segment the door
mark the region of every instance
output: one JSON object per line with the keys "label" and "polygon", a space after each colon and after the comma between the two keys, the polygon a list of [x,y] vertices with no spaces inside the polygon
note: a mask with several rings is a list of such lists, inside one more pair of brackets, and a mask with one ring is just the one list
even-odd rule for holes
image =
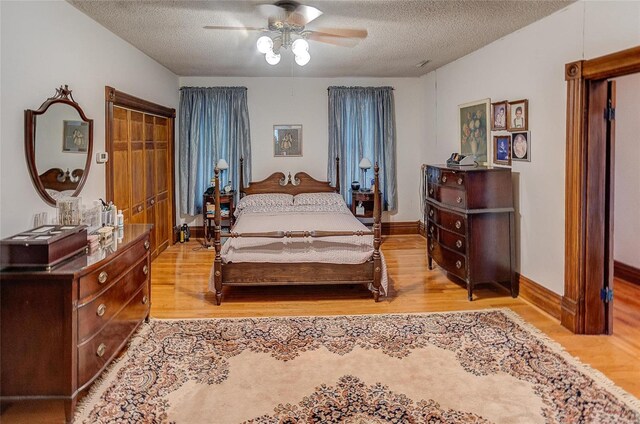
{"label": "door", "polygon": [[585,334],[611,334],[613,330],[613,216],[613,204],[614,186],[613,182],[614,128],[613,112],[615,105],[615,81],[598,80],[589,82],[589,101],[587,127],[586,131],[588,139],[587,166],[592,176],[587,182],[587,197],[588,203],[599,210],[590,210],[586,217],[586,253],[585,275],[586,279],[585,296]]}

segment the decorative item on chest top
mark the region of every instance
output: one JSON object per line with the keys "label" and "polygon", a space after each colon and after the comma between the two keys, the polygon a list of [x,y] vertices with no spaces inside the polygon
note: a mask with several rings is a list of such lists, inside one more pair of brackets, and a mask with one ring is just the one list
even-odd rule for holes
{"label": "decorative item on chest top", "polygon": [[487,163],[490,156],[489,134],[489,130],[488,122],[490,110],[490,98],[482,100],[459,105],[459,136],[461,148],[460,151],[463,156],[471,155],[475,156],[480,164]]}
{"label": "decorative item on chest top", "polygon": [[58,213],[58,224],[63,225],[80,225],[81,213],[80,209],[81,199],[80,197],[64,197],[56,200],[56,205]]}
{"label": "decorative item on chest top", "polygon": [[87,234],[86,227],[82,225],[44,225],[15,235],[4,239],[0,241],[0,266],[33,267],[51,267],[85,250],[87,246]]}

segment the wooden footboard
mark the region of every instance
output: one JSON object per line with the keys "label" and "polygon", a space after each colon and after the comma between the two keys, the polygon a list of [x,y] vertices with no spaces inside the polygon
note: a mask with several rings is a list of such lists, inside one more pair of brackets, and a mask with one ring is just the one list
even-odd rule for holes
{"label": "wooden footboard", "polygon": [[[371,284],[375,302],[379,301],[382,277],[382,262],[380,253],[381,235],[381,209],[379,191],[379,168],[377,162],[374,169],[374,222],[372,231],[280,231],[249,233],[232,232],[222,236],[221,229],[219,171],[215,168],[214,191],[215,204],[214,225],[214,246],[215,250],[214,271],[214,286],[217,306],[221,303],[223,286],[260,285],[359,284]],[[223,264],[221,256],[221,237],[239,238],[259,237],[276,238],[290,238],[311,237],[316,238],[338,236],[363,236],[373,235],[374,252],[370,260],[361,264],[294,263],[233,263]],[[299,182],[290,190],[296,194],[305,192]],[[318,185],[313,183],[308,192],[316,192]],[[286,192],[286,185],[280,184],[279,192]],[[275,175],[265,180],[280,179],[279,175]],[[312,177],[304,174],[307,179]]]}

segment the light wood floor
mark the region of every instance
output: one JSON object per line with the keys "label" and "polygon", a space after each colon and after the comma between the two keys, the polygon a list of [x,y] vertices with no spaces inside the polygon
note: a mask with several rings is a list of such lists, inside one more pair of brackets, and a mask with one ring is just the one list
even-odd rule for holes
{"label": "light wood floor", "polygon": [[[480,287],[474,291],[474,302],[468,302],[464,287],[447,279],[439,268],[429,272],[426,263],[424,238],[414,235],[385,237],[383,248],[390,276],[391,296],[378,303],[373,302],[372,296],[365,288],[358,286],[264,287],[235,287],[225,288],[222,306],[215,306],[213,295],[206,289],[214,251],[201,248],[197,241],[171,246],[152,263],[152,317],[165,318],[324,315],[417,312],[465,310],[508,307],[563,346],[568,352],[602,372],[617,384],[635,396],[640,398],[640,287],[620,280],[616,280],[614,336],[577,336],[562,327],[557,320],[523,300],[511,298],[504,290],[493,286]],[[16,405],[6,406],[0,419],[2,423],[14,422],[59,422],[62,412],[59,406],[41,404],[36,407]],[[50,417],[45,421],[34,417]]]}

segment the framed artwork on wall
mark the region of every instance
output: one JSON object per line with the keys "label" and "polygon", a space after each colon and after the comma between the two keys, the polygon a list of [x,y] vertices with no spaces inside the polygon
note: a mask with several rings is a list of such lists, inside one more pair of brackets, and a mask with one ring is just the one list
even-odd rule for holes
{"label": "framed artwork on wall", "polygon": [[302,125],[274,125],[273,130],[274,153],[274,157],[298,157],[302,156]]}
{"label": "framed artwork on wall", "polygon": [[459,106],[459,135],[461,148],[460,153],[464,155],[471,155],[475,156],[478,163],[487,163],[490,157],[489,132],[488,120],[490,115],[490,99],[485,99],[460,105]]}
{"label": "framed artwork on wall", "polygon": [[512,134],[512,159],[515,161],[523,161],[530,162],[531,158],[530,131],[524,132],[518,132]]}
{"label": "framed artwork on wall", "polygon": [[519,100],[508,102],[507,115],[508,125],[507,129],[511,132],[520,131],[524,131],[528,130],[528,99]]}
{"label": "framed artwork on wall", "polygon": [[493,159],[493,163],[499,165],[506,165],[510,166],[512,157],[511,150],[511,141],[512,143],[511,135],[497,135],[493,137],[493,148],[494,152]]}
{"label": "framed artwork on wall", "polygon": [[87,152],[89,136],[89,126],[87,122],[81,121],[63,120],[63,141],[62,152],[85,153]]}
{"label": "framed artwork on wall", "polygon": [[491,123],[492,121],[491,130],[496,131],[507,130],[507,100],[503,101],[497,102],[491,104]]}

